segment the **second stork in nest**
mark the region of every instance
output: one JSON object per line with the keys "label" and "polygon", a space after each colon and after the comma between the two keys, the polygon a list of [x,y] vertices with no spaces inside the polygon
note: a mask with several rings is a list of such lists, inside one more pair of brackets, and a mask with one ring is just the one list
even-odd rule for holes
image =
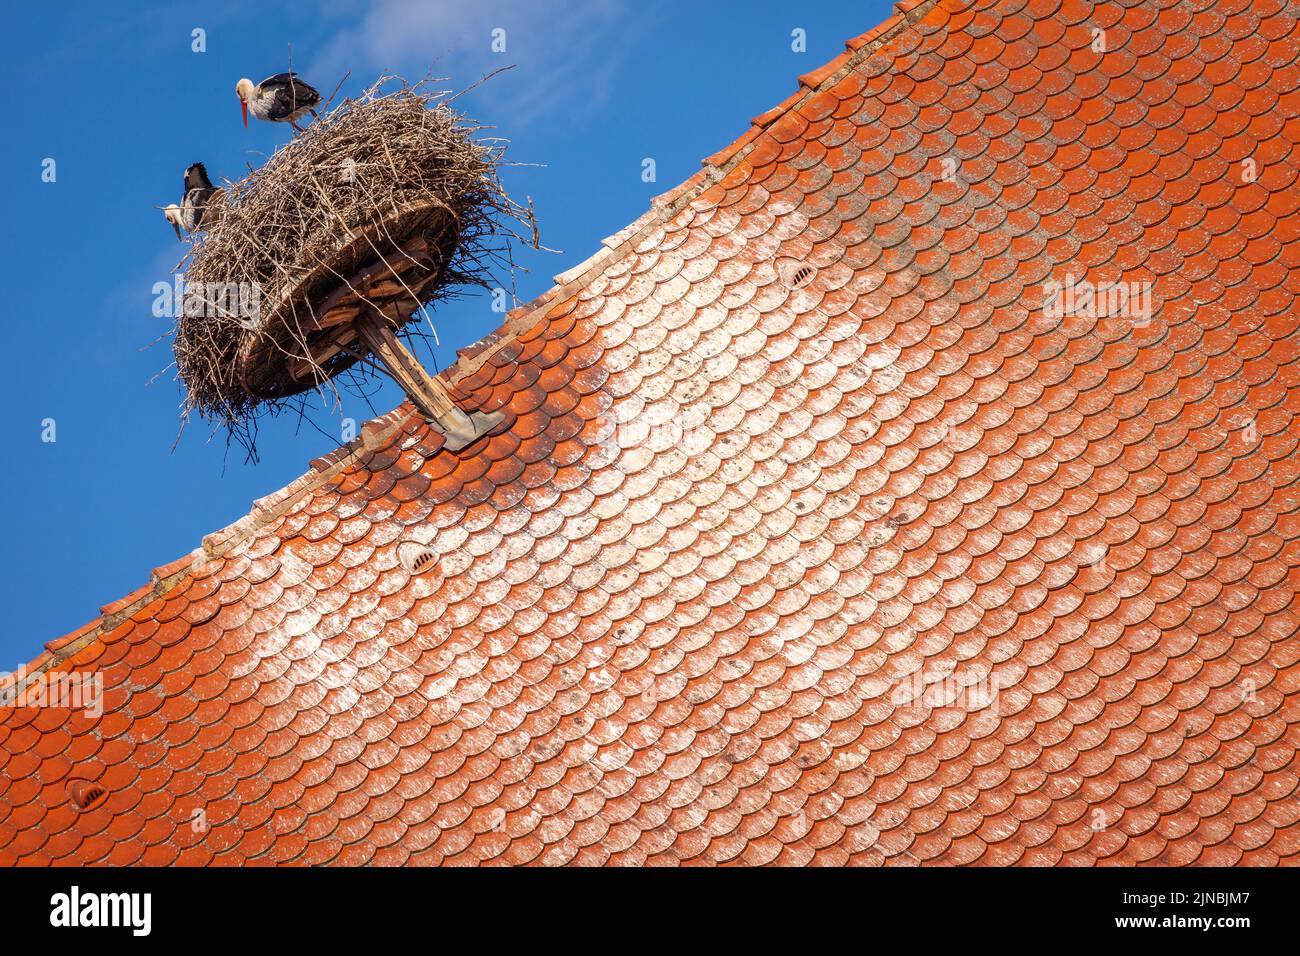
{"label": "second stork in nest", "polygon": [[175,229],[178,239],[182,238],[182,228],[188,233],[195,233],[207,218],[211,224],[211,218],[207,213],[207,207],[211,198],[221,189],[212,185],[203,163],[195,163],[187,167],[184,176],[184,187],[180,205],[170,204],[164,208],[165,216]]}

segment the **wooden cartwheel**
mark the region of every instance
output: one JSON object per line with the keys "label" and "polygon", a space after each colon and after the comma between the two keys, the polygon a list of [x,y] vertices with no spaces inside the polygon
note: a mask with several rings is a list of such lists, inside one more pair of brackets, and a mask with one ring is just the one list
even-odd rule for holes
{"label": "wooden cartwheel", "polygon": [[395,334],[416,312],[454,254],[458,237],[455,221],[442,203],[405,205],[381,221],[349,234],[348,240],[276,302],[262,309],[259,329],[245,336],[238,353],[237,373],[245,391],[260,399],[279,399],[316,388],[321,382],[372,356],[382,364],[426,417],[444,433],[448,450],[461,450],[504,420],[500,413],[466,412],[458,407],[443,383],[429,374]]}

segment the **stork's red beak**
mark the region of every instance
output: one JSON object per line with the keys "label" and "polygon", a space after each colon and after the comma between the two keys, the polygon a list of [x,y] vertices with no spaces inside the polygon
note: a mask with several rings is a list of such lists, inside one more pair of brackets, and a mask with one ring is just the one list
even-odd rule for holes
{"label": "stork's red beak", "polygon": [[246,129],[248,126],[248,105],[246,100],[241,99],[241,107],[243,119],[243,124]]}

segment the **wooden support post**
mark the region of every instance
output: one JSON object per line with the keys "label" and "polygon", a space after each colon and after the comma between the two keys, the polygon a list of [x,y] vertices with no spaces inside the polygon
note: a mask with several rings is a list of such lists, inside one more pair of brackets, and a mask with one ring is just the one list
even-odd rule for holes
{"label": "wooden support post", "polygon": [[445,447],[452,451],[463,449],[500,423],[504,417],[499,413],[466,412],[457,405],[444,384],[429,374],[396,335],[390,322],[386,317],[367,306],[356,321],[356,327],[363,344],[385,367],[421,411],[445,436]]}

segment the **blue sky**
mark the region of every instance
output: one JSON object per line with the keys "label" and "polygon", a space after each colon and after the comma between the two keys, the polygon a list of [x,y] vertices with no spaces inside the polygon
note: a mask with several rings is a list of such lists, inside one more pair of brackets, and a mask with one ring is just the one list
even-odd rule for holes
{"label": "blue sky", "polygon": [[[543,166],[508,170],[505,185],[516,198],[533,197],[545,244],[562,253],[528,253],[516,281],[521,299],[531,299],[645,210],[651,197],[674,186],[795,88],[796,78],[841,53],[844,41],[881,23],[892,6],[880,0],[806,4],[743,2],[353,2],[270,4],[232,0],[218,4],[19,3],[7,11],[0,74],[6,94],[2,179],[7,365],[1,378],[6,450],[0,481],[5,518],[0,586],[7,622],[0,632],[0,671],[34,658],[44,642],[95,618],[100,607],[147,582],[151,569],[194,549],[204,535],[246,515],[253,500],[284,486],[339,443],[343,416],[361,421],[395,407],[402,395],[387,384],[371,400],[346,399],[342,412],[317,408],[313,416],[324,433],[287,416],[261,422],[256,465],[196,421],[175,445],[181,389],[173,379],[166,321],[152,316],[152,286],[169,278],[183,249],[155,206],[178,200],[183,168],[201,159],[215,179],[237,177],[288,139],[288,127],[252,122],[245,132],[233,86],[241,75],[258,80],[292,65],[326,94],[351,70],[344,92],[356,92],[386,69],[417,77],[431,69],[459,88],[508,63],[515,68],[461,99],[458,105],[511,140],[510,158]],[[501,322],[486,296],[475,294],[438,309],[439,366]],[[642,159],[655,159],[658,182],[642,182]],[[806,30],[806,53],[791,50],[794,29]],[[505,29],[506,52],[490,50],[495,28]],[[194,29],[205,30],[206,53],[191,51]],[[42,182],[44,160],[55,160],[55,182]]]}

